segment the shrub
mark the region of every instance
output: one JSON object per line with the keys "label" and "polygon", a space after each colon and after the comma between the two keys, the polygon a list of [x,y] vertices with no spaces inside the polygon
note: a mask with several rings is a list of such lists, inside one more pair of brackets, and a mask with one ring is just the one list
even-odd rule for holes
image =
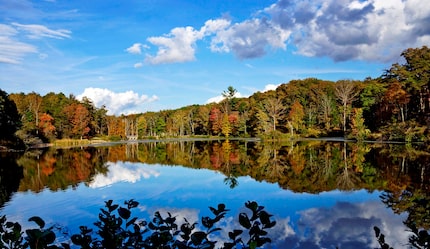
{"label": "shrub", "polygon": [[[165,249],[176,248],[180,249],[191,248],[215,248],[217,241],[212,240],[211,235],[223,230],[215,225],[226,216],[228,210],[224,204],[219,204],[216,208],[208,207],[214,216],[201,217],[201,224],[205,230],[197,230],[197,223],[191,223],[185,218],[183,223],[179,226],[175,218],[169,213],[164,217],[157,211],[150,221],[141,220],[136,217],[132,217],[132,209],[137,207],[139,203],[133,200],[126,201],[122,207],[110,200],[105,202],[105,206],[99,213],[99,220],[94,223],[96,231],[85,226],[80,226],[80,233],[72,235],[70,239],[73,245],[83,249],[116,248],[161,248]],[[19,223],[7,221],[4,215],[0,219],[0,242],[1,248],[38,249],[68,249],[72,246],[67,243],[56,243],[56,235],[53,227],[45,228],[45,222],[39,217],[31,217],[29,221],[35,222],[39,228],[25,230],[26,237]],[[239,248],[250,249],[258,248],[271,241],[266,230],[275,226],[276,222],[271,220],[271,215],[254,201],[248,201],[244,206],[250,210],[250,216],[244,212],[240,213],[238,219],[242,229],[235,229],[228,233],[229,241],[223,243],[223,249]],[[248,235],[246,239],[241,236],[245,230]]]}

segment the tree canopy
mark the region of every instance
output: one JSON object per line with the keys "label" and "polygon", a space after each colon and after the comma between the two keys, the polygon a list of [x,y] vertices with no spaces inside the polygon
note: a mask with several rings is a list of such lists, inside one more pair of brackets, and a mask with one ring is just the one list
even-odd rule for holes
{"label": "tree canopy", "polygon": [[8,99],[6,92],[2,92],[3,109],[13,110],[13,102],[18,113],[11,111],[3,112],[2,124],[10,135],[19,129],[24,133],[40,137],[44,141],[65,138],[92,138],[98,136],[106,136],[119,139],[126,139],[128,124],[136,124],[138,138],[190,136],[223,136],[227,137],[250,136],[265,136],[275,131],[280,135],[305,137],[344,136],[354,138],[358,133],[362,139],[373,139],[411,141],[425,141],[430,121],[430,49],[425,46],[421,48],[409,48],[402,53],[403,63],[395,63],[378,78],[368,78],[361,80],[344,79],[336,81],[330,81],[313,78],[299,79],[280,84],[276,90],[255,93],[247,98],[235,98],[237,91],[232,85],[221,93],[225,99],[219,103],[186,106],[175,110],[167,110],[116,116],[107,115],[106,107],[95,107],[93,102],[87,98],[79,101],[72,95],[67,97],[62,93],[49,93],[43,96],[33,92],[28,94],[20,93],[11,93]]}

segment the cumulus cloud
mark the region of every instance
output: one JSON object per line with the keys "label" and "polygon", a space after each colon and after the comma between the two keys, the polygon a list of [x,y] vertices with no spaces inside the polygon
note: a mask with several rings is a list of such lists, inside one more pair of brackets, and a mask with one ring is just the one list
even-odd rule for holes
{"label": "cumulus cloud", "polygon": [[142,179],[148,179],[151,177],[159,177],[160,173],[148,167],[144,167],[140,164],[126,163],[115,163],[107,162],[108,170],[108,174],[99,174],[95,176],[89,184],[90,188],[97,188],[109,186],[115,183],[121,182],[125,182],[134,183]]}
{"label": "cumulus cloud", "polygon": [[223,18],[208,21],[198,31],[191,27],[181,27],[175,28],[165,36],[148,38],[149,42],[158,47],[157,55],[147,55],[147,62],[154,64],[182,62],[195,60],[196,42],[205,38],[210,41],[210,49],[214,52],[234,53],[239,59],[246,59],[264,56],[269,49],[275,50],[279,49],[286,50],[289,43],[295,46],[295,53],[311,57],[329,57],[336,61],[357,60],[388,62],[397,58],[402,51],[409,47],[419,47],[430,43],[430,3],[426,1],[414,0],[319,0],[315,1],[307,0],[278,0],[277,2],[255,13],[253,18],[235,23]]}
{"label": "cumulus cloud", "polygon": [[275,239],[274,244],[282,249],[286,245],[296,244],[296,248],[332,248],[336,247],[343,248],[376,248],[379,246],[374,234],[373,227],[378,226],[385,235],[386,240],[394,248],[402,248],[410,233],[407,232],[405,227],[402,222],[403,217],[399,216],[393,217],[391,211],[387,209],[380,201],[375,202],[357,203],[351,203],[339,202],[335,206],[327,208],[312,208],[300,212],[300,217],[297,223],[297,232],[284,238]]}
{"label": "cumulus cloud", "polygon": [[90,87],[85,89],[83,93],[77,96],[78,99],[82,99],[83,97],[87,97],[93,102],[96,107],[100,107],[105,106],[108,111],[108,115],[112,115],[129,114],[138,112],[142,109],[141,106],[159,99],[155,95],[150,97],[146,95],[140,95],[132,91],[129,91],[117,93],[107,89],[98,88],[94,88]]}
{"label": "cumulus cloud", "polygon": [[[356,0],[340,0],[316,1],[312,3],[308,1],[280,1],[267,10],[273,16],[278,16],[282,13],[289,13],[288,18],[280,19],[274,19],[281,26],[287,25],[293,29],[294,44],[298,48],[298,53],[306,56],[329,57],[336,61],[355,60],[377,61],[388,62],[399,56],[403,49],[425,45],[419,38],[425,36],[429,42],[430,29],[424,29],[420,28],[430,16],[428,11],[419,14],[420,18],[408,18],[409,14],[407,8],[414,0],[395,0],[391,1],[377,0],[360,1]],[[429,10],[429,3],[420,2],[421,8]],[[416,5],[413,9],[418,9],[420,5]],[[302,8],[303,4],[307,5],[307,8]],[[420,30],[421,34],[416,31]]]}
{"label": "cumulus cloud", "polygon": [[132,46],[126,49],[127,52],[133,54],[141,54],[142,44],[140,43],[134,43]]}
{"label": "cumulus cloud", "polygon": [[211,50],[218,52],[233,52],[239,59],[244,59],[260,57],[265,55],[267,47],[286,49],[286,41],[290,35],[290,31],[283,29],[266,19],[251,19],[253,20],[248,20],[241,23],[237,23],[223,30],[218,31],[211,42]]}
{"label": "cumulus cloud", "polygon": [[167,35],[159,37],[151,37],[147,40],[154,45],[158,46],[158,50],[156,56],[146,55],[146,62],[153,64],[158,64],[180,62],[184,62],[191,61],[195,60],[195,42],[203,37],[201,32],[191,27],[178,27],[180,28],[175,28]]}

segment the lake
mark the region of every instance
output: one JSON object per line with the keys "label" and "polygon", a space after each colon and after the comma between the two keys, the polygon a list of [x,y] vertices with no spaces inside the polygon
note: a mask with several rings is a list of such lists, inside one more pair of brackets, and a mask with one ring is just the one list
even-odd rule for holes
{"label": "lake", "polygon": [[217,235],[219,241],[224,241],[227,232],[240,227],[237,217],[240,212],[244,212],[244,202],[255,201],[267,210],[278,224],[268,232],[273,242],[265,248],[380,248],[373,229],[376,225],[385,236],[385,241],[395,248],[403,248],[415,234],[410,232],[412,225],[419,230],[428,230],[430,226],[429,202],[430,154],[421,146],[411,146],[387,144],[360,144],[337,141],[311,141],[276,143],[243,140],[223,141],[214,140],[202,141],[144,141],[64,149],[31,150],[22,155],[1,154],[1,214],[7,216],[8,220],[20,222],[25,228],[34,227],[34,223],[27,223],[28,218],[35,215],[42,217],[47,223],[58,227],[58,233],[77,234],[80,225],[92,226],[97,219],[99,210],[108,199],[120,204],[132,198],[140,203],[132,215],[147,219],[157,211],[164,215],[168,212],[180,219],[184,217],[191,222],[200,222],[200,217],[211,214],[208,207],[224,203],[230,211],[221,224],[224,231]]}

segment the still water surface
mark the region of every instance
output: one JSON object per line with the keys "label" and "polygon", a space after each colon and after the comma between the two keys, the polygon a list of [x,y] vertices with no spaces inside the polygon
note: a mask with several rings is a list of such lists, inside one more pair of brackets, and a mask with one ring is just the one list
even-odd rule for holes
{"label": "still water surface", "polygon": [[[417,190],[420,194],[428,192],[428,168],[416,168],[412,161],[429,160],[418,156],[410,160],[403,153],[401,158],[394,155],[384,158],[386,148],[360,148],[353,144],[337,143],[307,143],[278,145],[239,141],[191,141],[187,142],[116,144],[118,145],[42,151],[34,151],[16,159],[17,167],[23,169],[18,188],[2,187],[11,193],[4,198],[1,214],[7,215],[8,220],[17,221],[27,226],[26,220],[33,215],[41,216],[48,224],[55,224],[70,234],[77,233],[80,225],[92,225],[105,201],[111,199],[118,204],[133,198],[141,204],[133,215],[148,219],[156,210],[166,215],[168,211],[178,217],[185,217],[190,221],[200,222],[200,217],[210,214],[208,207],[224,203],[230,211],[228,218],[221,223],[226,232],[240,227],[236,217],[243,211],[245,201],[255,200],[274,216],[277,224],[270,232],[273,241],[269,248],[379,248],[373,229],[376,225],[386,235],[386,241],[395,248],[405,248],[411,234],[403,222],[411,218],[413,210],[399,210],[395,213],[384,200],[394,204],[396,194],[389,195],[392,199],[380,197],[387,193]],[[8,178],[15,174],[6,172]],[[427,228],[425,222],[422,227]]]}

